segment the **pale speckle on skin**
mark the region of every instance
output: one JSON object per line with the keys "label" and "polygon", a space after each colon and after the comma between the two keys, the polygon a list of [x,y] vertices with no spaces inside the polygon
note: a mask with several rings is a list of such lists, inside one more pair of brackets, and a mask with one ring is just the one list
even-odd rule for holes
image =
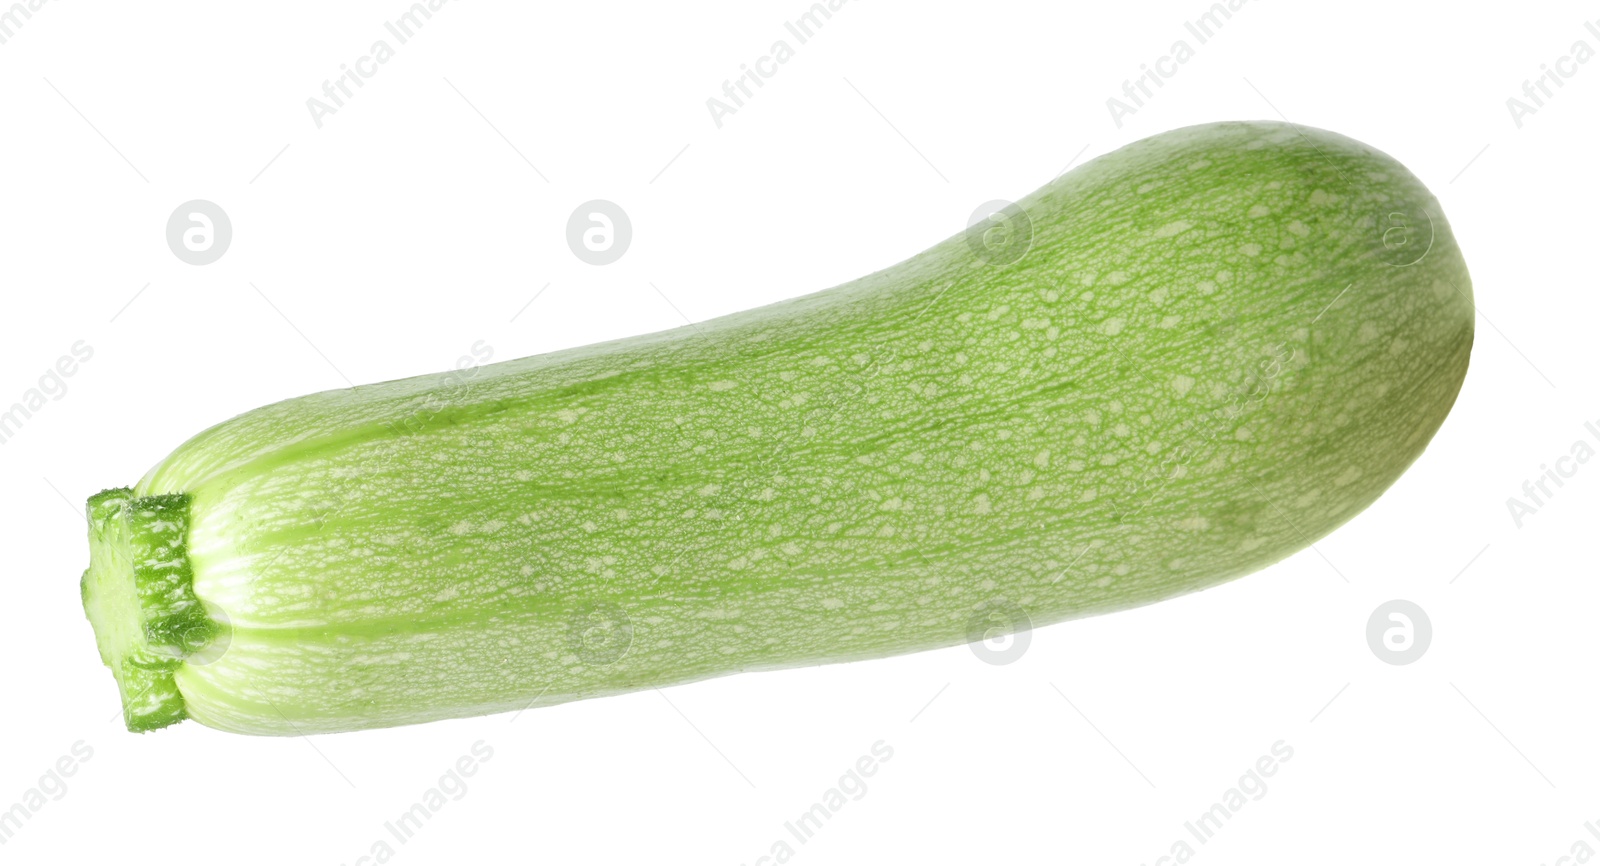
{"label": "pale speckle on skin", "polygon": [[1192,223],[1185,220],[1180,220],[1164,224],[1154,232],[1153,237],[1158,238],[1165,238],[1174,236],[1186,231],[1192,227]]}
{"label": "pale speckle on skin", "polygon": [[1125,319],[1118,317],[1114,317],[1103,321],[1101,328],[1102,332],[1109,336],[1115,336],[1119,334],[1123,331],[1125,324]]}
{"label": "pale speckle on skin", "polygon": [[1240,247],[1241,252],[1247,256],[1254,257],[1259,255],[1262,251],[1262,245],[1255,243],[1246,243]]}
{"label": "pale speckle on skin", "polygon": [[1257,204],[1250,208],[1247,215],[1252,218],[1257,218],[1266,216],[1270,214],[1271,210],[1268,206],[1261,204]]}
{"label": "pale speckle on skin", "polygon": [[1193,387],[1195,383],[1195,379],[1187,375],[1180,374],[1174,377],[1172,381],[1172,385],[1174,389],[1180,397],[1186,396]]}

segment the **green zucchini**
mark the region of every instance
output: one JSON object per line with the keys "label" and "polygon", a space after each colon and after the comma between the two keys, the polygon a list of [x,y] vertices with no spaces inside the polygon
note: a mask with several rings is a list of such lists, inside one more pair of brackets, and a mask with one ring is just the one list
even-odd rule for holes
{"label": "green zucchini", "polygon": [[116,676],[129,729],[152,730],[187,717],[225,731],[279,735],[371,728],[512,710],[756,670],[864,659],[960,644],[981,636],[1136,606],[1214,585],[1302,550],[1370,504],[1421,452],[1452,407],[1467,368],[1474,321],[1469,274],[1435,198],[1389,155],[1333,133],[1273,122],[1191,126],[1143,140],[1087,163],[915,257],[845,285],[680,329],[441,374],[307,395],[251,411],[197,434],[130,487],[107,490],[89,500],[91,559],[81,590],[102,658]]}

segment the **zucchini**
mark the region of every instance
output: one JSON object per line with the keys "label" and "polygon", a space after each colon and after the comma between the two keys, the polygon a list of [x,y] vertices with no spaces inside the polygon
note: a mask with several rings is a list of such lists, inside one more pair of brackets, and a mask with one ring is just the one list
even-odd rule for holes
{"label": "zucchini", "polygon": [[1345,136],[1281,123],[1231,121],[1161,133],[1089,162],[915,257],[845,285],[680,329],[479,367],[302,396],[248,412],[195,435],[132,486],[90,498],[90,564],[80,586],[102,658],[117,678],[128,728],[148,731],[187,718],[227,731],[268,735],[354,730],[505,711],[749,671],[870,658],[960,644],[980,636],[1128,608],[1212,586],[1302,550],[1370,504],[1421,452],[1452,407],[1467,368],[1474,326],[1469,275],[1436,199],[1393,158]]}

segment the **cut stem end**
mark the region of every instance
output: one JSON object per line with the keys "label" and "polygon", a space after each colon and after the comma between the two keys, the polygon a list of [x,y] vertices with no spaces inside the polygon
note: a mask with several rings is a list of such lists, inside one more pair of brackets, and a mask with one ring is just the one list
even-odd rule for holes
{"label": "cut stem end", "polygon": [[209,643],[219,631],[194,592],[192,567],[187,553],[190,497],[184,493],[137,497],[126,487],[99,493],[88,500],[89,535],[91,562],[81,582],[82,599],[103,662],[110,667],[120,690],[125,724],[130,731],[140,732],[168,726],[186,718],[185,704],[174,677],[184,658]]}

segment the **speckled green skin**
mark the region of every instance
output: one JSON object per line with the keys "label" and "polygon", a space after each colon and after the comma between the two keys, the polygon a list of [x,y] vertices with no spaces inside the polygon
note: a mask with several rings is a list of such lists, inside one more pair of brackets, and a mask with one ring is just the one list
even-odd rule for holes
{"label": "speckled green skin", "polygon": [[171,675],[189,717],[221,729],[265,735],[340,731],[502,711],[746,671],[877,657],[963,643],[995,622],[1018,629],[1149,603],[1254,571],[1312,543],[1370,504],[1420,453],[1450,409],[1466,372],[1474,325],[1468,273],[1437,203],[1418,180],[1387,155],[1335,134],[1274,123],[1222,123],[1159,134],[1083,165],[1019,202],[1031,224],[1031,247],[1013,263],[958,235],[899,265],[833,289],[682,329],[446,374],[324,392],[260,408],[200,433],[149,473],[135,494],[187,494],[193,592],[228,621],[217,658],[175,665]]}

